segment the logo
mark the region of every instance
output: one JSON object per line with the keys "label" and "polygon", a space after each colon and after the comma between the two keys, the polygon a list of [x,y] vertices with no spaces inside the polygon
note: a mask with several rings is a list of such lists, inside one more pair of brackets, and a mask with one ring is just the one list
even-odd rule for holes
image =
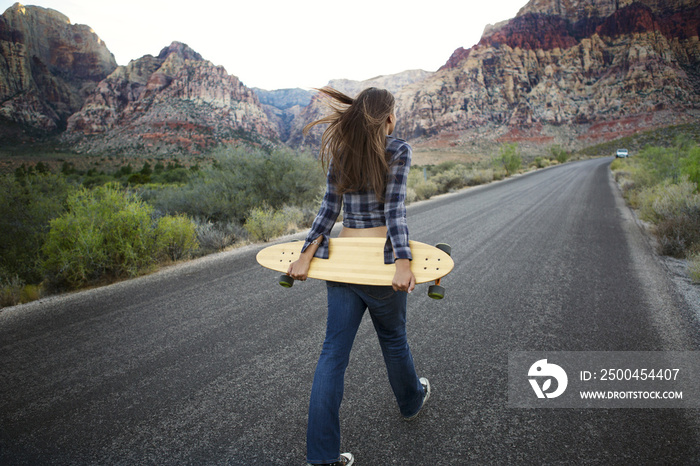
{"label": "logo", "polygon": [[[561,395],[566,389],[568,382],[568,378],[566,373],[559,365],[547,363],[547,359],[543,359],[534,363],[530,368],[528,374],[530,383],[538,398],[555,398]],[[556,380],[557,384],[555,390],[551,391],[552,379]],[[538,379],[544,379],[542,385],[538,384]]]}

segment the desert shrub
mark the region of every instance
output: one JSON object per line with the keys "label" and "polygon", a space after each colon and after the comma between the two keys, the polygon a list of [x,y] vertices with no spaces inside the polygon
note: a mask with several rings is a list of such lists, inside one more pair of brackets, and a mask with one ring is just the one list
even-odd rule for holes
{"label": "desert shrub", "polygon": [[568,161],[571,155],[565,151],[562,147],[558,145],[550,146],[550,152],[553,158],[559,163],[564,163]]}
{"label": "desert shrub", "polygon": [[284,206],[281,212],[282,217],[285,222],[285,233],[293,233],[306,226],[306,219],[305,212],[301,208],[294,206]]}
{"label": "desert shrub", "polygon": [[640,195],[640,215],[642,219],[655,223],[662,221],[669,218],[700,211],[700,194],[695,193],[695,188],[693,184],[687,181],[683,181],[677,184],[667,184],[645,189]]}
{"label": "desert shrub", "polygon": [[190,219],[183,215],[176,216],[165,216],[159,220],[156,229],[156,234],[158,245],[157,249],[163,253],[171,260],[179,260],[190,256],[199,246],[196,229],[194,224]]}
{"label": "desert shrub", "polygon": [[536,168],[545,168],[549,166],[550,164],[550,160],[546,158],[542,157],[535,157],[532,164]]}
{"label": "desert shrub", "polygon": [[0,307],[12,306],[20,302],[21,294],[23,288],[26,284],[16,275],[10,278],[8,277],[0,277]]}
{"label": "desert shrub", "polygon": [[617,158],[611,162],[610,167],[611,171],[616,172],[621,170],[624,169],[624,161],[621,159]]}
{"label": "desert shrub", "polygon": [[424,181],[428,175],[427,168],[425,166],[425,172],[423,167],[417,167],[415,166],[410,169],[407,179],[407,186],[411,187],[420,182]]}
{"label": "desert shrub", "polygon": [[268,241],[273,238],[282,234],[285,228],[285,222],[281,213],[269,207],[253,208],[244,224],[244,228],[248,234],[249,238],[254,241]]}
{"label": "desert shrub", "polygon": [[317,160],[308,155],[295,153],[288,149],[276,148],[270,151],[245,147],[229,147],[220,150],[214,154],[215,162],[212,167],[200,170],[196,176],[192,176],[185,186],[165,189],[154,194],[150,201],[160,210],[170,213],[185,213],[194,218],[202,218],[216,222],[228,222],[234,220],[242,223],[253,209],[265,205],[294,205],[303,206],[312,204],[324,187],[324,175]]}
{"label": "desert shrub", "polygon": [[687,177],[689,181],[695,184],[696,191],[700,190],[700,146],[695,146],[688,149],[686,157],[681,160],[681,173]]}
{"label": "desert shrub", "polygon": [[43,291],[42,285],[25,284],[18,276],[14,276],[14,277],[7,279],[0,278],[0,308],[33,301],[41,298]]}
{"label": "desert shrub", "polygon": [[688,272],[692,282],[696,284],[700,284],[700,252],[692,254],[688,261]]}
{"label": "desert shrub", "polygon": [[20,303],[25,303],[37,300],[41,298],[43,294],[43,289],[42,285],[27,284],[23,287],[20,293]]}
{"label": "desert shrub", "polygon": [[244,227],[248,234],[250,239],[254,241],[268,241],[283,234],[286,228],[287,223],[283,211],[277,211],[269,207],[266,206],[252,209],[244,225]]}
{"label": "desert shrub", "polygon": [[659,181],[657,175],[646,171],[641,164],[641,158],[616,159],[612,162],[610,167],[613,172],[615,180],[620,186],[624,196],[633,208],[638,209],[643,201],[639,198],[644,196],[646,190],[657,185]]}
{"label": "desert shrub", "polygon": [[689,149],[682,140],[675,147],[668,147],[646,146],[639,154],[639,162],[647,179],[647,185],[659,184],[667,180],[674,182],[679,180],[681,176],[681,161],[684,157]]}
{"label": "desert shrub", "polygon": [[505,171],[505,177],[510,176],[518,172],[522,165],[522,158],[518,152],[518,145],[514,143],[512,144],[505,144],[500,148],[499,155],[495,158],[494,163],[497,166],[503,168]]}
{"label": "desert shrub", "polygon": [[417,198],[417,195],[415,190],[411,187],[407,187],[406,197],[405,200],[405,204],[408,205],[414,202],[416,202]]}
{"label": "desert shrub", "polygon": [[493,171],[493,180],[496,181],[502,180],[508,176],[507,172],[504,169],[500,168],[495,168]]}
{"label": "desert shrub", "polygon": [[428,199],[436,195],[457,190],[469,186],[473,186],[488,183],[494,180],[494,168],[476,168],[457,162],[449,161],[434,166],[418,167],[413,167],[408,175],[406,203],[409,204],[413,202]]}
{"label": "desert shrub", "polygon": [[466,166],[454,164],[444,171],[442,171],[431,177],[430,179],[436,186],[437,192],[443,193],[459,189],[466,186],[466,180],[469,172]]}
{"label": "desert shrub", "polygon": [[50,220],[65,212],[67,197],[77,189],[67,182],[63,176],[50,174],[30,175],[25,174],[17,178],[10,176],[0,176],[0,249],[0,280],[15,276],[24,283],[37,283],[42,280],[43,272],[40,259],[42,246],[48,234]]}
{"label": "desert shrub", "polygon": [[677,184],[661,185],[641,191],[638,198],[640,202],[640,217],[655,224],[655,232],[659,242],[660,253],[682,258],[695,245],[700,244],[700,194],[696,193],[694,183],[683,181]]}
{"label": "desert shrub", "polygon": [[468,173],[465,181],[467,186],[475,186],[483,184],[490,183],[494,178],[494,173],[493,169],[473,169]]}
{"label": "desert shrub", "polygon": [[55,284],[77,287],[107,276],[134,276],[141,270],[153,264],[157,256],[155,228],[152,218],[153,208],[115,184],[108,184],[93,190],[82,189],[68,198],[68,211],[50,222],[50,230],[43,250],[45,257],[43,264]]}
{"label": "desert shrub", "polygon": [[428,199],[438,193],[438,189],[436,184],[430,180],[426,181],[420,181],[412,187],[415,193],[416,200],[423,200]]}
{"label": "desert shrub", "polygon": [[693,214],[684,214],[668,218],[660,222],[656,226],[655,231],[659,241],[659,249],[661,254],[682,258],[686,256],[687,251],[695,244],[700,243],[700,211]]}
{"label": "desert shrub", "polygon": [[194,221],[198,244],[200,245],[200,253],[203,254],[222,250],[232,245],[246,235],[245,230],[235,221],[214,223],[208,220],[198,219]]}
{"label": "desert shrub", "polygon": [[673,147],[662,147],[646,146],[635,158],[615,160],[611,165],[615,178],[631,206],[638,209],[641,218],[654,224],[654,232],[657,237],[660,253],[677,257],[687,257],[694,254],[700,247],[700,196],[696,177],[700,177],[700,147],[687,138],[676,138]]}

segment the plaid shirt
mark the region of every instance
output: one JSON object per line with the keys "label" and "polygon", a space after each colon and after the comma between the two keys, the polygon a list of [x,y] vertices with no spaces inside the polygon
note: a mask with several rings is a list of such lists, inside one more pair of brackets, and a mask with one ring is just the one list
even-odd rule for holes
{"label": "plaid shirt", "polygon": [[394,263],[395,259],[412,259],[410,248],[405,205],[406,185],[411,162],[412,151],[408,142],[387,135],[387,153],[390,157],[390,164],[385,194],[385,202],[377,201],[375,193],[370,191],[345,193],[342,197],[338,195],[331,180],[330,171],[327,180],[327,187],[320,210],[313,223],[302,250],[305,251],[311,242],[320,236],[324,236],[314,257],[327,259],[329,255],[328,237],[344,204],[343,226],[350,228],[366,228],[387,226],[387,239],[384,250],[384,263]]}

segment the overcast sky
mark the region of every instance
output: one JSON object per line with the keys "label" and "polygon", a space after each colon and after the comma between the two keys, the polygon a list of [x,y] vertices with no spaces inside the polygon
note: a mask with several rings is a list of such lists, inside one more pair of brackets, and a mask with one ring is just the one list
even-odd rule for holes
{"label": "overcast sky", "polygon": [[[25,3],[61,11],[75,24],[87,24],[98,34],[121,65],[148,54],[156,55],[173,41],[183,42],[214,64],[224,66],[229,74],[236,75],[247,86],[268,89],[321,87],[334,78],[361,80],[411,69],[436,70],[446,62],[454,50],[460,47],[468,48],[478,43],[485,25],[513,18],[528,0],[347,0],[342,2],[330,0],[211,0],[207,1],[161,0],[37,0]],[[0,11],[4,12],[14,1],[0,0]]]}

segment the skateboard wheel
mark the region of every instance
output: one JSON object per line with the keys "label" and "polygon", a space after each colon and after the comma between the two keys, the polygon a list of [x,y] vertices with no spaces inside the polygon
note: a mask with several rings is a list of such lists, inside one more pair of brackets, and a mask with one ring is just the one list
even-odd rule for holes
{"label": "skateboard wheel", "polygon": [[279,284],[284,287],[286,288],[290,288],[293,286],[294,280],[293,278],[287,275],[281,275],[279,279]]}
{"label": "skateboard wheel", "polygon": [[443,299],[445,294],[445,290],[444,287],[437,285],[431,285],[429,288],[428,292],[428,296],[433,299]]}
{"label": "skateboard wheel", "polygon": [[447,244],[444,243],[440,243],[435,246],[435,247],[445,252],[446,254],[451,255],[451,246]]}

